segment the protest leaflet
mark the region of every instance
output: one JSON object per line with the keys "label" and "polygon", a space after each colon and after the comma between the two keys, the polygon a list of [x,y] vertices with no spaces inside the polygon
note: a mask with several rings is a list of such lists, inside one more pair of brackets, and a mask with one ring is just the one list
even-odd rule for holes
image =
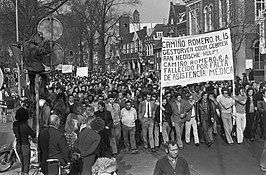
{"label": "protest leaflet", "polygon": [[224,80],[234,80],[234,72],[231,41],[230,29],[226,29],[224,30],[218,31],[204,34],[170,38],[171,37],[163,37],[162,42],[163,49],[162,49],[161,72],[161,83],[162,87],[166,87],[180,85],[184,85],[202,82]]}

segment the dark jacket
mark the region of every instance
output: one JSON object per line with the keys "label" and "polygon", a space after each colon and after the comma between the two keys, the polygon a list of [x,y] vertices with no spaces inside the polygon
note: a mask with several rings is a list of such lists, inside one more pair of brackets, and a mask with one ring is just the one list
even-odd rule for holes
{"label": "dark jacket", "polygon": [[169,161],[167,157],[167,156],[165,156],[163,157],[157,161],[154,171],[153,175],[190,175],[190,173],[187,161],[183,158],[179,156],[177,160],[175,169],[174,170]]}
{"label": "dark jacket", "polygon": [[208,122],[209,125],[213,124],[212,123],[211,118],[214,118],[215,114],[215,112],[216,112],[214,108],[213,103],[210,99],[207,99],[207,110],[206,112],[203,106],[203,102],[202,97],[196,104],[196,119],[198,122],[202,122],[203,120]]}
{"label": "dark jacket", "polygon": [[30,135],[33,138],[37,137],[36,136],[36,134],[30,127],[26,122],[22,122],[16,121],[13,123],[13,131],[14,133],[18,144],[24,145],[28,145],[30,144],[28,138]]}
{"label": "dark jacket", "polygon": [[97,148],[100,142],[100,138],[101,139],[99,134],[93,130],[88,128],[85,128],[79,135],[78,137],[77,146],[80,152],[82,158],[95,154]]}
{"label": "dark jacket", "polygon": [[42,63],[42,56],[47,55],[51,53],[49,42],[46,42],[38,45],[35,43],[29,40],[24,43],[24,48],[23,57],[25,65],[25,68],[30,71],[37,72],[43,72],[45,69]]}
{"label": "dark jacket", "polygon": [[[163,121],[168,123],[170,127],[171,125],[172,127],[171,117],[172,113],[172,109],[170,104],[168,103],[167,103],[164,105],[163,106],[165,110],[164,112],[163,110],[162,119]],[[159,105],[156,109],[155,113],[155,117],[154,121],[161,122],[159,121],[160,119],[160,107]]]}
{"label": "dark jacket", "polygon": [[179,108],[177,104],[176,105],[176,100],[174,100],[170,103],[172,110],[172,122],[179,123],[184,123],[186,120],[186,114],[189,109],[188,108],[188,103],[187,101],[182,99],[180,103],[180,110]]}
{"label": "dark jacket", "polygon": [[113,121],[110,111],[104,110],[105,111],[100,112],[102,111],[97,111],[93,114],[97,117],[100,117],[105,123],[105,127],[108,126],[110,128],[112,128],[113,124]]}
{"label": "dark jacket", "polygon": [[79,168],[79,169],[82,173],[83,174],[90,175],[91,173],[91,168],[93,165],[95,161],[97,152],[97,149],[99,145],[101,138],[99,134],[93,130],[88,128],[86,128],[78,135],[77,147],[80,152],[80,153],[82,160],[82,167]]}
{"label": "dark jacket", "polygon": [[48,127],[41,131],[39,135],[38,140],[39,154],[40,160],[43,164],[45,163],[47,159],[52,159],[50,158],[57,159],[62,163],[60,164],[65,165],[69,162],[70,158],[70,149],[67,143],[65,135],[57,129],[52,127]]}

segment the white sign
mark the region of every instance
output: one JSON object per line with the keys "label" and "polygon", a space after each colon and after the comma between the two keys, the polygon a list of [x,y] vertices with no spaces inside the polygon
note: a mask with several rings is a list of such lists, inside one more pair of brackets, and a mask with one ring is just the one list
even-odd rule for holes
{"label": "white sign", "polygon": [[79,77],[88,77],[88,67],[78,67],[77,70],[76,76]]}
{"label": "white sign", "polygon": [[73,67],[72,65],[62,65],[62,73],[72,73]]}
{"label": "white sign", "polygon": [[[0,68],[0,87],[2,87],[3,86],[3,82],[4,82],[4,76],[3,75],[2,69]],[[3,94],[1,93],[1,95]],[[3,98],[1,97],[1,98]],[[2,101],[2,100],[0,99]]]}
{"label": "white sign", "polygon": [[234,80],[234,72],[231,41],[230,29],[220,31],[214,32],[198,35],[170,38],[162,37],[162,44],[163,48],[162,50],[161,73],[161,83],[162,87],[181,85],[184,85],[201,82],[223,80]]}
{"label": "white sign", "polygon": [[246,59],[246,69],[250,69],[249,68],[253,69],[253,60],[251,59]]}

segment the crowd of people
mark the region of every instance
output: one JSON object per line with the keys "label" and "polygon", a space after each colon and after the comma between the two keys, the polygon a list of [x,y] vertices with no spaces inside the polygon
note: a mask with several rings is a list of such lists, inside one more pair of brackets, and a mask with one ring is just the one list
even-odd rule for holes
{"label": "crowd of people", "polygon": [[[78,171],[73,173],[81,172],[85,174],[91,173],[91,169],[97,157],[116,157],[122,149],[132,154],[137,154],[140,148],[156,152],[162,145],[172,149],[176,142],[178,150],[186,149],[185,145],[194,142],[195,146],[206,145],[207,149],[213,145],[215,135],[221,136],[228,145],[241,144],[246,141],[254,142],[256,134],[262,138],[266,138],[266,102],[266,84],[237,78],[233,87],[232,81],[223,81],[198,83],[185,86],[168,87],[163,89],[163,97],[160,105],[160,84],[158,75],[154,72],[135,77],[113,73],[105,73],[93,72],[87,77],[75,77],[71,74],[62,74],[58,73],[51,77],[41,97],[40,104],[40,123],[42,130],[39,137],[40,147],[43,153],[41,159],[45,160],[50,157],[58,154],[63,164],[70,160],[70,153],[78,152],[81,158],[83,166],[76,164]],[[66,144],[69,152],[61,153]],[[63,146],[56,146],[52,143],[60,142]],[[261,132],[256,132],[259,125]],[[160,136],[160,128],[162,128],[162,133]]]}

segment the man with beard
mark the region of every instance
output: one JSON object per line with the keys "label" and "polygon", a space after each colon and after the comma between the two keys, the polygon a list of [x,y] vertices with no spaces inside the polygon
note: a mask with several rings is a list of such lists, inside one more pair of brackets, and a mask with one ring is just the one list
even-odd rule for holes
{"label": "man with beard", "polygon": [[[135,124],[135,122],[137,118],[137,113],[134,107],[133,109],[131,106],[132,105],[130,101],[127,101],[126,104],[125,109],[124,107],[121,111],[121,117],[122,127],[124,139],[124,144],[129,152],[130,148],[131,148],[131,154],[136,154],[137,152],[135,134],[136,129]],[[128,135],[130,139],[130,145],[129,142]]]}

